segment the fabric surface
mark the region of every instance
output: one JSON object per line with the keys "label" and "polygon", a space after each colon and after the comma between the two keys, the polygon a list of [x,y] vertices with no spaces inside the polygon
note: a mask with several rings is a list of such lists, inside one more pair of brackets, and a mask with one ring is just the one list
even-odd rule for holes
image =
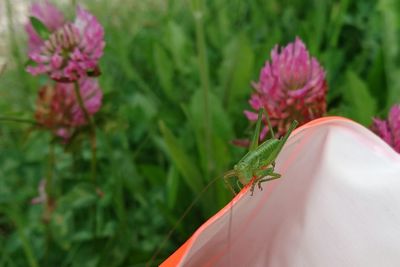
{"label": "fabric surface", "polygon": [[186,243],[160,266],[320,266],[400,266],[400,156],[381,139],[359,124],[343,118],[331,117],[313,121],[299,128],[292,134],[277,160],[276,171],[281,174],[283,178],[263,184],[263,191],[256,188],[252,197],[248,187],[243,189],[228,205],[202,225]]}

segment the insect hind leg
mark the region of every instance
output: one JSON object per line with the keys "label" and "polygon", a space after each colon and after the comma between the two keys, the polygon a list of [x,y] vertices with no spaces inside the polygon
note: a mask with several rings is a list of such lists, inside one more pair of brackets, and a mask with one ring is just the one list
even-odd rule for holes
{"label": "insect hind leg", "polygon": [[257,182],[256,180],[257,184],[257,185],[260,190],[264,190],[263,189],[261,185],[261,183],[277,179],[281,177],[281,175],[277,173],[271,173],[267,176],[270,178],[260,178]]}
{"label": "insect hind leg", "polygon": [[265,168],[257,170],[254,174],[257,177],[253,183],[252,187],[254,189],[256,182],[258,187],[261,190],[263,190],[262,186],[261,188],[261,183],[276,179],[277,179],[282,176],[281,175],[277,173],[274,172],[274,164],[272,164],[272,167]]}

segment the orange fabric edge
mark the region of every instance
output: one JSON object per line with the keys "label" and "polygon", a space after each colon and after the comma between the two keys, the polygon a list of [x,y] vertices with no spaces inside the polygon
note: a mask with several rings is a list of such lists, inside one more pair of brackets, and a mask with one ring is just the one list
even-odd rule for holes
{"label": "orange fabric edge", "polygon": [[[224,214],[225,210],[229,209],[230,205],[239,200],[245,193],[249,188],[249,186],[245,186],[227,205],[220,210],[214,215],[201,225],[187,241],[182,245],[159,266],[162,267],[173,267],[178,266],[188,250],[189,250],[192,244],[193,239],[195,239],[205,228]],[[355,122],[352,120],[344,117],[338,116],[325,116],[327,117],[322,117],[311,121],[295,129],[293,133],[294,134],[300,130],[307,128],[316,126],[331,121],[340,121]]]}
{"label": "orange fabric edge", "polygon": [[186,252],[188,248],[188,246],[192,237],[190,237],[185,243],[162,263],[161,263],[160,267],[173,267],[178,266],[182,258]]}

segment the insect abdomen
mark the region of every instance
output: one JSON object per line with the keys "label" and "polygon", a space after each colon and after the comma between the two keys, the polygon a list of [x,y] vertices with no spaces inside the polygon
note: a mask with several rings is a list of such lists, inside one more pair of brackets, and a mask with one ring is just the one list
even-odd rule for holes
{"label": "insect abdomen", "polygon": [[263,162],[272,163],[276,156],[277,149],[279,145],[280,141],[276,139],[271,139],[273,140],[267,140],[267,141],[263,143],[253,151],[245,156],[242,160],[245,163],[256,168],[260,167],[259,165]]}

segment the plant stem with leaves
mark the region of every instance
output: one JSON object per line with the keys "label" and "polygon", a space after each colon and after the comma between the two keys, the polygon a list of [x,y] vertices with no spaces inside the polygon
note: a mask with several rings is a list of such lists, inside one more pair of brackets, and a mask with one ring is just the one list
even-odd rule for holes
{"label": "plant stem with leaves", "polygon": [[211,123],[212,125],[209,103],[210,86],[209,83],[209,71],[205,38],[203,21],[204,17],[204,8],[202,0],[192,0],[192,7],[195,24],[196,39],[196,43],[198,56],[198,60],[200,76],[201,84],[203,92],[204,118],[204,124],[205,146],[206,153],[207,157],[206,168],[206,174],[208,177],[212,169],[212,161],[211,140],[212,132]]}
{"label": "plant stem with leaves", "polygon": [[87,110],[85,106],[80,92],[80,88],[78,82],[74,82],[74,88],[78,103],[84,115],[86,121],[89,122],[91,133],[90,133],[91,155],[91,177],[92,181],[96,186],[96,169],[97,159],[96,152],[97,148],[96,141],[96,127],[94,122],[92,118]]}

